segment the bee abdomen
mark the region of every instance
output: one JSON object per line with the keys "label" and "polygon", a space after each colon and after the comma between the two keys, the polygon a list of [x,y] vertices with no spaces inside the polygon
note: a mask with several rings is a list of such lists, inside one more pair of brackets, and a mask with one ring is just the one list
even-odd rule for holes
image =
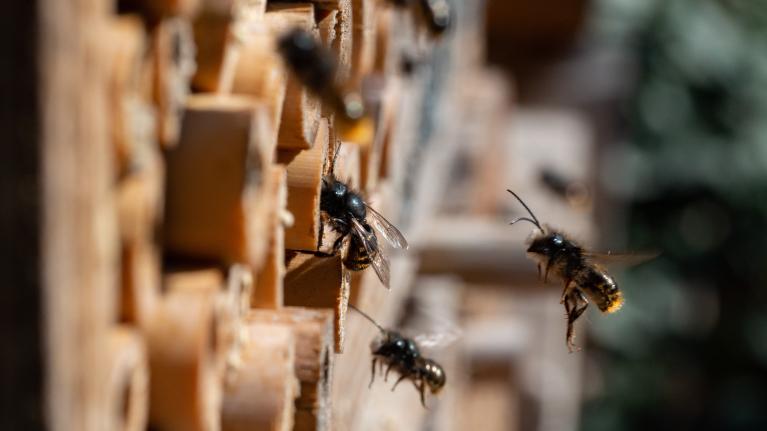
{"label": "bee abdomen", "polygon": [[603,272],[594,268],[590,268],[582,279],[578,283],[579,287],[597,306],[602,312],[611,313],[618,311],[622,306],[624,302],[623,295],[612,278]]}

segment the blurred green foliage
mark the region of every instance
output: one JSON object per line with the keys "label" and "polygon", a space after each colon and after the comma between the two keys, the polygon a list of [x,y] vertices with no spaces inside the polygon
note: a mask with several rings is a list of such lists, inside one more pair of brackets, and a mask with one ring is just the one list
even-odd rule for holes
{"label": "blurred green foliage", "polygon": [[636,86],[625,110],[630,128],[627,147],[616,154],[603,174],[605,188],[627,203],[630,248],[662,250],[662,257],[621,277],[629,302],[619,314],[594,324],[599,389],[584,405],[581,428],[590,431],[613,430],[767,430],[767,0],[604,0],[598,2],[597,25],[605,42],[617,44],[631,53],[636,65]]}

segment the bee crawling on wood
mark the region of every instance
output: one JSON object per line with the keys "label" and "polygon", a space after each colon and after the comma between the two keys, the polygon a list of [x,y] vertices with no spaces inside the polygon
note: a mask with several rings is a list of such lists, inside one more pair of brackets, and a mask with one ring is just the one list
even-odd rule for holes
{"label": "bee crawling on wood", "polygon": [[390,244],[395,248],[408,249],[408,244],[402,233],[379,213],[369,206],[360,194],[351,190],[347,184],[338,180],[333,175],[323,178],[320,201],[320,209],[326,215],[331,226],[340,235],[333,245],[333,251],[338,253],[345,237],[351,234],[350,245],[342,263],[350,270],[359,271],[372,266],[381,282],[388,290],[390,275],[389,264],[377,236],[376,231]]}
{"label": "bee crawling on wood", "polygon": [[371,344],[371,350],[373,357],[371,365],[372,374],[369,387],[374,383],[376,372],[376,365],[380,364],[382,373],[385,364],[384,381],[386,381],[391,370],[397,371],[399,377],[393,386],[392,391],[396,388],[399,383],[406,379],[410,379],[420,395],[421,404],[425,407],[425,394],[427,387],[431,394],[437,395],[446,384],[446,377],[444,369],[437,362],[422,355],[419,349],[417,339],[408,338],[395,331],[385,329],[367,314],[350,304],[349,306],[378,328],[381,333]]}
{"label": "bee crawling on wood", "polygon": [[560,303],[564,304],[567,321],[566,343],[570,352],[580,350],[574,343],[574,323],[586,310],[590,301],[595,303],[602,313],[614,313],[622,307],[624,298],[615,281],[596,261],[621,261],[635,263],[655,257],[651,254],[627,254],[599,253],[588,251],[560,232],[544,228],[530,209],[520,197],[511,190],[506,190],[518,200],[527,211],[530,217],[519,217],[509,224],[514,224],[520,221],[528,221],[540,231],[533,233],[527,251],[528,255],[537,262],[539,275],[543,274],[544,283],[548,280],[548,275],[552,274],[563,281],[564,285]]}

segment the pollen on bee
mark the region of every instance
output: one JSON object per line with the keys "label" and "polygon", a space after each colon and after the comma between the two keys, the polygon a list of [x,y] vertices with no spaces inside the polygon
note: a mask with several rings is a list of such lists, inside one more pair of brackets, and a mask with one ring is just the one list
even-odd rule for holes
{"label": "pollen on bee", "polygon": [[613,295],[611,295],[609,304],[605,310],[605,313],[613,313],[621,309],[624,303],[624,299],[622,294],[619,290]]}

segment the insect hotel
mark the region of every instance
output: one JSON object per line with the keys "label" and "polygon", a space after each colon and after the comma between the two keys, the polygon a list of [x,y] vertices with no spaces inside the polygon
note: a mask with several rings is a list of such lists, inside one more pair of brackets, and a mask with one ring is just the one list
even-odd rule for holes
{"label": "insect hotel", "polygon": [[[493,300],[494,288],[517,283],[535,287],[534,265],[524,260],[524,234],[507,223],[518,211],[504,190],[512,185],[529,196],[536,188],[520,180],[527,166],[505,154],[511,92],[507,79],[484,64],[485,2],[430,0],[318,0],[305,2],[254,0],[40,0],[12,6],[4,26],[17,29],[6,40],[27,52],[14,68],[2,73],[22,101],[3,123],[17,135],[3,159],[3,190],[15,199],[12,220],[4,224],[8,284],[15,286],[0,306],[6,316],[18,316],[7,338],[8,380],[2,384],[25,409],[0,417],[0,429],[212,431],[281,430],[461,430],[482,422],[480,406],[512,402],[526,392],[513,375],[536,360],[524,356],[531,322],[546,321],[546,349],[556,349],[551,361],[566,369],[578,368],[580,359],[567,354],[557,288],[535,305],[543,314],[531,316]],[[430,382],[400,361],[385,384],[383,371],[374,366],[371,386],[371,344],[385,328],[399,331],[418,342],[417,334],[453,334],[428,354],[430,371],[445,370]],[[504,334],[481,330],[482,316],[495,312],[512,331]],[[502,404],[483,420],[498,423],[511,414]],[[341,195],[332,210],[323,205],[323,195]],[[573,406],[570,393],[558,397],[556,405]],[[530,401],[547,406],[539,393]],[[540,212],[552,210],[534,202]]]}

